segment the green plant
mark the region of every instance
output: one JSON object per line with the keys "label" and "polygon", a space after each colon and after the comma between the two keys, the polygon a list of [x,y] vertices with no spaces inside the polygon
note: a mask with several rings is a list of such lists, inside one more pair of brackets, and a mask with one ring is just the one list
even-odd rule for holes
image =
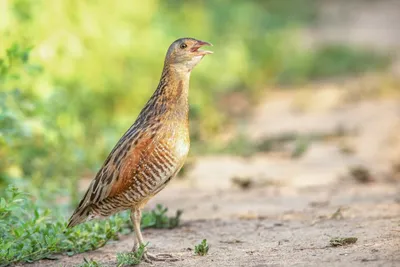
{"label": "green plant", "polygon": [[147,244],[145,245],[140,245],[138,249],[137,250],[133,252],[123,253],[118,253],[117,255],[117,259],[118,267],[133,265],[136,265],[141,263],[142,259],[146,249]]}
{"label": "green plant", "polygon": [[209,245],[207,244],[207,240],[205,239],[203,239],[201,243],[195,246],[195,254],[200,256],[204,256],[208,254],[209,249]]}
{"label": "green plant", "polygon": [[292,55],[290,60],[277,75],[277,82],[283,84],[291,84],[302,83],[314,80],[345,76],[345,77],[366,72],[383,70],[389,67],[393,59],[390,55],[374,50],[346,45],[328,44],[317,47],[315,50],[309,51],[300,50],[290,54]]}
{"label": "green plant", "polygon": [[68,187],[72,186],[70,180],[75,181],[77,179],[64,179],[72,176],[76,176],[78,172],[73,170],[81,168],[80,159],[74,154],[81,151],[75,146],[71,136],[67,136],[54,119],[55,112],[49,107],[56,106],[49,103],[53,100],[47,99],[39,94],[32,92],[31,87],[43,73],[43,68],[30,62],[32,47],[25,47],[17,43],[12,43],[5,51],[4,55],[0,52],[0,157],[4,160],[0,160],[0,192],[4,189],[6,185],[12,181],[24,179],[19,186],[36,187],[45,184],[47,189],[63,186]]}
{"label": "green plant", "polygon": [[85,257],[84,259],[84,263],[80,264],[79,267],[102,267],[102,264],[98,263],[97,261],[90,259],[91,260],[87,260]]}
{"label": "green plant", "polygon": [[343,45],[327,45],[318,49],[314,55],[310,69],[310,78],[314,79],[317,78],[323,78],[335,76],[340,76],[352,74],[358,74],[363,72],[377,70],[386,68],[391,61],[390,56],[371,50]]}
{"label": "green plant", "polygon": [[298,158],[302,156],[309,148],[310,144],[311,146],[311,141],[306,137],[300,137],[295,141],[294,148],[291,154],[291,157],[294,158]]}
{"label": "green plant", "polygon": [[[114,240],[118,239],[118,233],[125,234],[132,232],[131,222],[129,214],[126,212],[113,216],[108,220],[96,220],[79,225],[73,228],[66,228],[66,221],[61,215],[65,210],[52,211],[41,207],[30,195],[20,192],[16,187],[8,186],[5,197],[0,198],[0,259],[2,259],[2,264],[9,264],[19,262],[30,262],[45,258],[48,258],[55,254],[64,253],[71,255],[97,249],[105,245],[108,240]],[[176,217],[172,218],[168,218],[165,214],[167,209],[158,204],[156,211],[144,212],[144,217],[148,218],[149,223],[143,222],[142,228],[155,227],[169,228],[173,226],[177,226],[179,222]]]}
{"label": "green plant", "polygon": [[0,256],[2,263],[7,264],[23,261],[30,262],[50,257],[54,254],[61,253],[66,253],[70,255],[90,250],[96,249],[104,245],[109,239],[117,239],[117,234],[121,229],[123,222],[120,218],[116,217],[112,220],[106,222],[102,221],[83,224],[72,229],[66,229],[66,223],[48,209],[43,209],[36,205],[30,196],[20,192],[17,188],[10,186],[6,191],[6,197],[0,199],[0,234],[1,238],[0,245]]}
{"label": "green plant", "polygon": [[22,78],[27,74],[32,74],[40,72],[42,69],[40,66],[28,63],[29,59],[30,53],[33,47],[25,47],[17,43],[13,43],[10,47],[6,49],[5,57],[0,58],[0,84],[6,83],[8,81],[12,82],[14,81],[18,81]]}
{"label": "green plant", "polygon": [[142,228],[167,228],[169,229],[174,228],[178,226],[180,222],[180,216],[182,215],[182,211],[181,210],[177,210],[176,215],[173,217],[169,217],[165,214],[168,212],[168,208],[164,207],[160,204],[157,204],[155,208],[149,212],[143,214],[141,222]]}

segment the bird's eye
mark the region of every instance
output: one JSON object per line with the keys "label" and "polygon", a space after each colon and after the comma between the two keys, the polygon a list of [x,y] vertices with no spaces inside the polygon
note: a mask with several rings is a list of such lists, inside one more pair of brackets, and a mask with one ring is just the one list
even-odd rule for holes
{"label": "bird's eye", "polygon": [[182,43],[181,45],[180,43],[180,48],[183,49],[184,49],[188,46],[187,45],[186,43]]}

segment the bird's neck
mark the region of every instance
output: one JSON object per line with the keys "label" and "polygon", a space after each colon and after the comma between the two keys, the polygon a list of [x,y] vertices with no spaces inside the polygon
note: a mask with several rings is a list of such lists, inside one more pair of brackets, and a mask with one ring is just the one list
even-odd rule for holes
{"label": "bird's neck", "polygon": [[165,96],[168,100],[170,104],[177,105],[187,105],[188,101],[189,89],[190,71],[184,70],[177,68],[173,65],[166,65],[163,70],[161,80],[156,92],[158,91],[160,94]]}
{"label": "bird's neck", "polygon": [[188,116],[189,104],[188,105],[189,88],[190,72],[181,70],[176,68],[172,65],[165,65],[161,77],[160,82],[156,90],[153,95],[148,104],[153,105],[152,109],[162,116],[166,114],[172,119],[181,120],[188,120]]}

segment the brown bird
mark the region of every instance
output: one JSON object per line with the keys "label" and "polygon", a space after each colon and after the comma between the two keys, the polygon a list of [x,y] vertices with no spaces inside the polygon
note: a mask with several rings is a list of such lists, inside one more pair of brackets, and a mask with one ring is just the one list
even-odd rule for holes
{"label": "brown bird", "polygon": [[[87,220],[106,217],[123,210],[130,209],[135,235],[134,250],[144,243],[140,228],[141,216],[141,210],[150,199],[165,187],[168,182],[176,175],[183,165],[189,150],[190,145],[188,123],[188,96],[190,75],[192,70],[201,60],[204,56],[213,52],[198,49],[203,46],[211,46],[210,43],[190,38],[181,38],[171,44],[165,57],[164,66],[159,84],[152,96],[140,113],[137,119],[121,138],[111,152],[93,180],[83,198],[74,212],[69,221],[68,227],[72,227]],[[158,260],[167,260],[172,256],[167,254],[151,255],[146,251],[144,257],[145,261]]]}

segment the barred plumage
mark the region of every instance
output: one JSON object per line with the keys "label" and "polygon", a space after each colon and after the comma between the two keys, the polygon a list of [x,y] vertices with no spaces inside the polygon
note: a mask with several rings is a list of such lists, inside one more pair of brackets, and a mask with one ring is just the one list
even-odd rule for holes
{"label": "barred plumage", "polygon": [[[131,209],[131,215],[136,235],[134,250],[137,244],[143,244],[143,239],[140,230],[140,211],[147,201],[165,187],[168,182],[173,178],[183,165],[189,150],[188,111],[188,95],[190,74],[194,66],[198,64],[203,57],[211,52],[198,50],[202,46],[211,44],[191,38],[183,38],[175,41],[169,48],[165,60],[160,82],[155,92],[142,110],[134,124],[128,129],[115,146],[98,172],[69,221],[68,227],[72,227],[88,219],[99,217],[106,217],[125,209]],[[145,259],[159,259],[146,253]]]}

